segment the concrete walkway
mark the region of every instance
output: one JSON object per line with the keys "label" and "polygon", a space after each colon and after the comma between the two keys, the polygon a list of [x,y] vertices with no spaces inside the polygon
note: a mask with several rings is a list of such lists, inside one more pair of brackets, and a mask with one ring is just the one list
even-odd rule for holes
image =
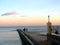
{"label": "concrete walkway", "polygon": [[38,42],[47,40],[47,36],[43,34],[40,34],[40,32],[25,32],[26,34],[30,36],[35,40]]}
{"label": "concrete walkway", "polygon": [[41,31],[37,32],[25,32],[25,33],[35,40],[35,42],[36,40],[38,44],[41,45],[47,45],[47,37],[46,33],[40,32]]}

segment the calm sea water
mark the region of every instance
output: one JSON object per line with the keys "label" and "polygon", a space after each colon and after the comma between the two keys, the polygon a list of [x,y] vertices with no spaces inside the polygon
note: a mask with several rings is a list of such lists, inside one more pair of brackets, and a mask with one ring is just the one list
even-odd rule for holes
{"label": "calm sea water", "polygon": [[18,31],[0,31],[0,45],[22,45],[21,40],[17,32]]}
{"label": "calm sea water", "polygon": [[3,30],[1,31],[6,30],[12,30],[21,29],[24,30],[22,29],[27,28],[29,32],[30,31],[47,31],[47,26],[0,26],[0,30]]}

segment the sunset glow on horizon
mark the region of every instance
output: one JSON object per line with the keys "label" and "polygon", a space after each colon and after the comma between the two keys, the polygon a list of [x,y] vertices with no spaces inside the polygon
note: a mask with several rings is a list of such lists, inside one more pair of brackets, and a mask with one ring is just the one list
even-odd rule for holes
{"label": "sunset glow on horizon", "polygon": [[[0,16],[0,25],[46,25],[48,20],[47,16],[48,17],[48,15],[46,16],[34,16],[36,17],[30,16],[24,17],[20,17],[20,15],[15,15],[11,16],[12,15],[8,16]],[[49,17],[52,18],[50,20],[53,25],[57,25],[60,24],[59,18],[60,19],[59,17],[51,17],[53,16]]]}
{"label": "sunset glow on horizon", "polygon": [[0,3],[0,26],[6,26],[7,24],[7,26],[11,25],[9,26],[14,25],[46,25],[48,20],[48,15],[50,15],[50,20],[53,25],[60,25],[60,1],[58,0],[1,0]]}

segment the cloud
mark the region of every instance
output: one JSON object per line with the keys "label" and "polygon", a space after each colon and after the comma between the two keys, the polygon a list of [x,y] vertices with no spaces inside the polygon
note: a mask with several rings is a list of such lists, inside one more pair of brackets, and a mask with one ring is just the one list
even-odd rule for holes
{"label": "cloud", "polygon": [[8,12],[0,15],[2,16],[11,15],[15,15],[19,13],[13,12]]}
{"label": "cloud", "polygon": [[6,12],[8,13],[1,14],[1,16],[5,16],[14,15],[19,15],[21,17],[28,17],[25,15],[23,15],[16,12]]}

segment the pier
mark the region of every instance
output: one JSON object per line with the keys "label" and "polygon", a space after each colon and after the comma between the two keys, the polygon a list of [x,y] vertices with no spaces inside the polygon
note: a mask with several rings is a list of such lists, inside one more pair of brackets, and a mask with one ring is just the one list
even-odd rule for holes
{"label": "pier", "polygon": [[23,31],[18,29],[17,30],[19,35],[22,41],[22,45],[39,45],[36,40],[33,39]]}
{"label": "pier", "polygon": [[24,29],[24,31],[20,29],[17,29],[17,31],[22,41],[22,45],[60,45],[60,34],[56,33],[56,34],[52,32],[52,26],[50,20],[48,15],[48,17],[47,30],[47,34],[46,35],[44,34],[40,34],[40,32],[26,32]]}

